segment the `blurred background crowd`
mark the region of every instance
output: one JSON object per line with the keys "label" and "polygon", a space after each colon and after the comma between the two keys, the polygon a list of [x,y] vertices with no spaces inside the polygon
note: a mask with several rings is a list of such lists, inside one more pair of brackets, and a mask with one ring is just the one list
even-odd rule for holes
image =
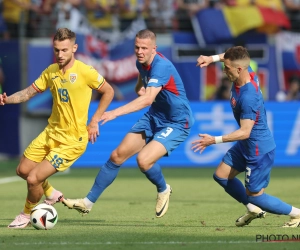
{"label": "blurred background crowd", "polygon": [[[159,34],[166,34],[175,31],[193,32],[192,17],[201,10],[209,8],[215,8],[220,9],[230,6],[242,6],[259,5],[265,7],[284,11],[290,21],[291,26],[288,31],[300,33],[300,0],[0,0],[0,28],[1,40],[6,41],[14,39],[29,38],[40,38],[51,37],[57,28],[62,27],[67,27],[74,30],[83,19],[92,27],[95,29],[107,32],[121,32],[125,30],[129,27],[133,20],[142,17],[145,21],[148,28]],[[289,100],[299,100],[300,96],[300,78],[296,75],[292,75],[289,79],[289,87],[285,92],[280,91],[276,97],[278,101]],[[220,79],[219,88],[207,99],[212,99],[221,100],[228,99],[228,90],[230,85],[226,79]],[[0,69],[0,83],[4,82],[4,75]]]}
{"label": "blurred background crowd", "polygon": [[300,0],[213,0],[0,0],[1,19],[0,26],[1,35],[2,39],[10,39],[17,38],[21,36],[30,37],[44,37],[51,36],[57,27],[65,26],[72,27],[73,22],[75,23],[79,13],[86,17],[89,23],[96,28],[108,31],[112,31],[116,30],[123,31],[130,25],[131,21],[140,16],[144,17],[148,27],[158,33],[165,33],[175,29],[176,30],[193,31],[190,17],[196,14],[199,10],[207,8],[222,8],[225,6],[236,6],[259,5],[266,7],[285,10],[291,22],[291,31],[300,32]]}

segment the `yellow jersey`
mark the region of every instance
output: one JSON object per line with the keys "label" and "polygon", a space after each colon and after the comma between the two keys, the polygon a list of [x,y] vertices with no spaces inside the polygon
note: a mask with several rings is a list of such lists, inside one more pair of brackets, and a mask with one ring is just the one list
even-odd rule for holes
{"label": "yellow jersey", "polygon": [[48,68],[44,70],[40,76],[32,85],[38,92],[42,93],[48,88],[50,89],[53,99],[52,113],[48,121],[48,125],[46,129],[48,132],[50,137],[64,143],[68,143],[71,141],[77,141],[88,142],[88,136],[86,123],[88,119],[88,111],[93,89],[100,89],[105,83],[105,79],[91,66],[87,65],[80,61],[75,60],[74,65],[63,74],[59,68],[58,64],[51,64]]}

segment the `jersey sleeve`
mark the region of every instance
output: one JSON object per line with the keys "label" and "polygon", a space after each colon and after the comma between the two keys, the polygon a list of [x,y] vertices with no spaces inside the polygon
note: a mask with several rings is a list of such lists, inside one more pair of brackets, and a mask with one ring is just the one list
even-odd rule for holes
{"label": "jersey sleeve", "polygon": [[48,68],[44,70],[39,77],[39,78],[36,79],[32,85],[39,93],[45,92],[44,91],[48,88],[49,84],[49,77],[50,77]]}
{"label": "jersey sleeve", "polygon": [[168,82],[171,76],[170,71],[170,70],[166,64],[157,64],[151,71],[150,77],[147,86],[150,87],[156,87],[165,86]]}
{"label": "jersey sleeve", "polygon": [[256,99],[256,95],[252,94],[253,95],[248,95],[244,97],[241,103],[241,114],[240,119],[250,119],[255,121],[257,116],[257,113],[259,109],[258,104],[259,102],[257,98]]}
{"label": "jersey sleeve", "polygon": [[103,76],[98,73],[92,66],[88,66],[87,70],[85,72],[85,79],[89,87],[93,89],[99,89],[105,84],[105,80]]}

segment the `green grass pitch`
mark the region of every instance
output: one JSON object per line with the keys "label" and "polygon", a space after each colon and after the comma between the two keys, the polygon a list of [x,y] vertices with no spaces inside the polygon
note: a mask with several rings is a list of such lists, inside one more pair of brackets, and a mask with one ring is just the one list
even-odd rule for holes
{"label": "green grass pitch", "polygon": [[[20,230],[8,229],[7,226],[21,210],[23,207],[27,191],[25,181],[5,182],[4,178],[14,176],[18,161],[1,161],[0,166],[0,202],[1,206],[0,227],[0,249],[70,249],[74,250],[107,249],[137,250],[156,249],[160,250],[220,249],[280,249],[284,250],[295,249],[300,249],[300,228],[285,229],[280,226],[290,218],[284,215],[267,214],[266,218],[254,220],[250,225],[241,228],[235,227],[235,220],[245,212],[245,207],[228,196],[224,191],[212,178],[214,168],[197,169],[185,168],[172,169],[167,167],[163,169],[166,180],[173,188],[169,209],[166,215],[161,218],[155,218],[156,189],[137,168],[121,169],[119,175],[115,181],[102,195],[93,208],[90,214],[82,217],[77,211],[68,209],[61,204],[55,204],[59,216],[57,225],[51,230],[45,231],[37,230],[32,227]],[[70,174],[58,174],[48,179],[55,188],[61,190],[67,198],[81,198],[86,195],[93,183],[99,169],[71,169]],[[300,208],[299,183],[300,168],[273,168],[270,184],[266,192],[274,195],[295,206]],[[257,237],[263,237],[270,240],[284,239],[284,242],[257,242]],[[285,241],[288,239],[299,239],[299,241]]]}

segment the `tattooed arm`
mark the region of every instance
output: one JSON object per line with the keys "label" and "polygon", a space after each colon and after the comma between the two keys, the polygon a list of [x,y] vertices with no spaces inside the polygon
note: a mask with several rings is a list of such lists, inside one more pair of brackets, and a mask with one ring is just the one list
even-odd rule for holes
{"label": "tattooed arm", "polygon": [[11,104],[15,104],[28,101],[30,99],[38,93],[32,86],[27,87],[27,88],[13,94],[9,96],[8,97],[5,92],[2,96],[0,93],[0,105]]}

